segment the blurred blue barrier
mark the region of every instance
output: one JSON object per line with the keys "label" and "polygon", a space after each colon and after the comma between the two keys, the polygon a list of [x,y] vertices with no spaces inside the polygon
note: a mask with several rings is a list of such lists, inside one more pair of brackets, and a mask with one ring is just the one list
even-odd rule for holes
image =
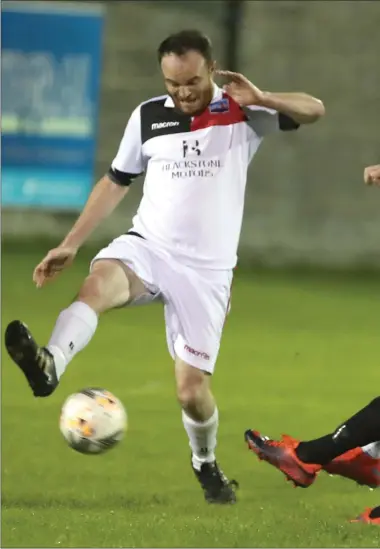
{"label": "blurred blue barrier", "polygon": [[48,207],[55,209],[81,209],[92,187],[96,147],[97,123],[101,67],[103,12],[99,5],[39,2],[4,2],[2,17],[2,206]]}

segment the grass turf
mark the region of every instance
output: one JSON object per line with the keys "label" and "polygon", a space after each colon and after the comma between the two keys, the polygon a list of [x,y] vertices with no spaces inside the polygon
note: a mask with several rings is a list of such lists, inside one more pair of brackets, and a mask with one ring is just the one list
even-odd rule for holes
{"label": "grass turf", "polygon": [[[166,349],[162,309],[156,305],[105,314],[90,346],[74,359],[55,394],[47,399],[34,400],[21,374],[4,353],[2,365],[2,547],[379,547],[380,528],[347,522],[366,507],[380,504],[378,494],[342,479],[320,475],[316,485],[307,490],[292,489],[279,472],[256,460],[243,444],[243,431],[252,426],[276,437],[283,432],[310,438],[324,434],[379,393],[379,347],[378,280],[368,276],[256,272],[237,274],[232,300],[233,312],[228,320],[214,382],[221,417],[218,458],[226,474],[240,481],[239,503],[231,508],[206,506],[189,465],[189,449],[174,394],[173,367]],[[36,291],[31,282],[31,273],[41,254],[32,248],[3,252],[2,303],[2,325],[17,317],[27,321],[39,341],[46,342],[58,312],[72,299],[89,266],[86,252],[69,271],[48,288]],[[104,456],[83,456],[66,447],[57,427],[60,407],[67,395],[84,386],[103,386],[117,394],[127,406],[131,426],[124,443]]]}

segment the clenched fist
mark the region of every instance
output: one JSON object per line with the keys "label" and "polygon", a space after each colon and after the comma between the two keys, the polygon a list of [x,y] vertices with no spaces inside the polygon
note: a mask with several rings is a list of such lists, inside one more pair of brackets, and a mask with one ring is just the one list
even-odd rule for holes
{"label": "clenched fist", "polygon": [[375,185],[380,186],[380,165],[373,165],[375,166],[370,166],[365,168],[364,173],[364,180],[367,185]]}

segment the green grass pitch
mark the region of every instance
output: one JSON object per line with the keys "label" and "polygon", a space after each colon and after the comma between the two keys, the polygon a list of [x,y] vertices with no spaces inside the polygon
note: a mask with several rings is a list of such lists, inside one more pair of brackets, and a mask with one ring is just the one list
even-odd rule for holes
{"label": "green grass pitch", "polygon": [[[244,446],[243,431],[252,426],[276,437],[283,432],[310,438],[324,434],[379,393],[380,322],[379,317],[379,282],[374,276],[238,272],[233,290],[232,313],[228,320],[214,382],[221,417],[218,458],[227,475],[240,481],[239,504],[226,508],[207,506],[190,468],[188,445],[174,393],[173,366],[166,348],[162,309],[157,305],[105,314],[89,347],[74,359],[55,394],[47,399],[34,399],[22,376],[3,351],[2,378],[2,547],[380,547],[380,528],[347,522],[367,506],[379,505],[379,494],[343,479],[321,475],[315,485],[306,490],[292,488],[277,471],[258,461]],[[89,255],[86,251],[69,271],[47,289],[36,290],[31,283],[32,270],[44,250],[16,247],[13,252],[5,249],[2,260],[2,327],[17,317],[27,322],[40,342],[46,342],[59,311],[72,300],[88,268]],[[60,406],[69,394],[85,386],[104,386],[124,401],[130,420],[129,432],[124,442],[104,456],[83,456],[66,447],[58,428]]]}

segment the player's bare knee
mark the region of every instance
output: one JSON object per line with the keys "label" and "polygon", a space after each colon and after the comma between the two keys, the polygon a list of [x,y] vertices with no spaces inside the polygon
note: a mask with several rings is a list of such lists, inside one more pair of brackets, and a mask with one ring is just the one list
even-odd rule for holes
{"label": "player's bare knee", "polygon": [[105,311],[106,296],[104,294],[104,282],[101,276],[97,275],[99,274],[91,273],[85,280],[77,296],[77,300],[85,303],[91,307],[95,312],[100,313]]}
{"label": "player's bare knee", "polygon": [[130,297],[130,283],[128,277],[119,262],[111,260],[100,260],[95,263],[91,272],[85,280],[78,294],[78,300],[86,303],[98,313],[114,308],[119,307],[127,303]]}

